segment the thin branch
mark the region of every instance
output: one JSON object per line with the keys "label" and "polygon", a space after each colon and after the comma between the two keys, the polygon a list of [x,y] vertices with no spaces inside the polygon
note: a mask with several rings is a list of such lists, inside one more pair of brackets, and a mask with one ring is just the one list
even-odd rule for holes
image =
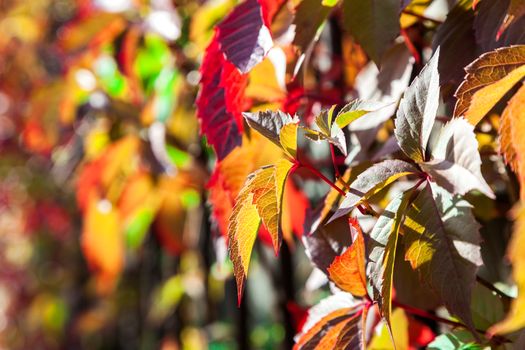
{"label": "thin branch", "polygon": [[504,299],[511,299],[511,297],[506,294],[502,291],[496,287],[491,283],[488,281],[477,275],[476,278],[477,282],[484,286],[488,289],[494,292]]}

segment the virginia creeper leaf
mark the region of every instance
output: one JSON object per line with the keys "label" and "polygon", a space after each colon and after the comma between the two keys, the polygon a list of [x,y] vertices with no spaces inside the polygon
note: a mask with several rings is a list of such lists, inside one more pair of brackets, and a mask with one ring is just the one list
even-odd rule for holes
{"label": "virginia creeper leaf", "polygon": [[335,110],[336,104],[328,110],[323,110],[320,114],[315,117],[315,122],[320,131],[313,130],[308,128],[304,128],[306,137],[314,141],[326,140],[335,146],[345,155],[347,154],[346,139],[343,131],[334,121],[333,115]]}
{"label": "virginia creeper leaf", "polygon": [[482,55],[477,59],[465,68],[466,74],[464,80],[455,93],[457,100],[454,111],[454,116],[464,116],[471,124],[476,125],[512,87],[525,76],[525,45],[520,45],[497,49]]}
{"label": "virginia creeper leaf", "polygon": [[356,229],[357,233],[356,238],[351,246],[342,254],[336,257],[328,269],[330,279],[342,290],[350,293],[355,296],[361,297],[367,294],[366,286],[365,265],[365,245],[363,236],[357,220],[353,219],[350,223]]}
{"label": "virginia creeper leaf", "polygon": [[328,17],[332,10],[332,7],[322,4],[320,0],[302,0],[297,7],[293,23],[295,26],[295,36],[293,41],[293,45],[297,46],[303,54],[306,52],[311,44],[317,40],[319,29],[324,22]]}
{"label": "virginia creeper leaf", "polygon": [[402,193],[394,198],[386,207],[374,226],[370,234],[370,239],[367,243],[368,260],[367,262],[366,273],[372,287],[372,299],[378,303],[379,309],[387,324],[390,328],[390,317],[392,308],[391,304],[392,300],[392,291],[396,250],[398,245],[399,233],[404,213],[408,204],[410,191],[409,194]]}
{"label": "virginia creeper leaf", "polygon": [[430,151],[431,155],[431,160],[420,164],[423,169],[431,175],[434,181],[452,193],[462,195],[472,190],[476,189],[491,198],[495,198],[494,194],[484,179],[481,173],[481,159],[478,150],[478,143],[474,131],[474,127],[462,118],[454,118],[444,126],[441,130],[437,140],[432,146]]}
{"label": "virginia creeper leaf", "polygon": [[276,253],[278,252],[282,239],[282,233],[280,228],[282,201],[283,192],[286,179],[293,165],[294,164],[282,158],[277,164],[263,167],[250,175],[239,193],[229,221],[228,232],[230,258],[234,266],[234,274],[236,278],[239,303],[241,299],[248,270],[252,250],[261,221],[269,233]]}
{"label": "virginia creeper leaf", "polygon": [[200,122],[200,133],[206,135],[209,144],[213,147],[220,161],[236,147],[241,145],[243,125],[241,113],[244,109],[243,98],[247,83],[247,76],[242,74],[229,62],[225,59],[220,49],[216,35],[206,50],[201,68],[201,89],[196,101],[197,111],[197,116]]}
{"label": "virginia creeper leaf", "polygon": [[525,327],[525,314],[523,311],[525,307],[525,257],[523,253],[525,245],[525,209],[522,205],[514,211],[514,219],[515,219],[512,238],[508,250],[508,257],[513,265],[513,278],[518,288],[518,296],[512,301],[510,310],[505,319],[501,321],[489,329],[489,333],[494,334],[510,333],[519,329]]}
{"label": "virginia creeper leaf", "polygon": [[386,104],[377,102],[360,100],[356,99],[343,107],[338,113],[335,119],[335,122],[339,128],[343,128],[367,113],[378,110],[386,106]]}
{"label": "virginia creeper leaf", "polygon": [[430,135],[435,119],[439,102],[439,75],[438,71],[439,51],[438,47],[432,58],[412,83],[405,93],[400,103],[395,122],[395,135],[401,148],[406,155],[417,162],[421,162],[425,160],[425,153]]}
{"label": "virginia creeper leaf", "polygon": [[403,176],[419,173],[418,171],[412,164],[399,160],[386,160],[382,162],[375,164],[363,172],[352,182],[345,198],[338,209],[330,219],[331,221],[347,214],[355,207],[365,201],[372,196],[394,181]]}
{"label": "virginia creeper leaf", "polygon": [[400,28],[399,19],[399,14],[400,4],[399,0],[345,0],[343,4],[344,25],[348,31],[356,40],[375,63],[379,65],[384,52],[390,47],[394,39],[398,36]]}
{"label": "virginia creeper leaf", "polygon": [[291,158],[295,158],[297,145],[297,125],[299,121],[297,117],[292,118],[289,114],[279,111],[272,111],[268,110],[254,113],[243,113],[244,116],[249,126],[259,132],[265,137],[283,149]]}
{"label": "virginia creeper leaf", "polygon": [[478,267],[482,264],[479,243],[479,226],[474,217],[469,203],[457,196],[453,196],[447,191],[432,183],[428,182],[407,210],[404,222],[405,259],[411,263],[412,268],[418,271],[423,282],[433,288],[450,312],[456,315],[472,330],[474,329],[470,309],[471,295]]}
{"label": "virginia creeper leaf", "polygon": [[[324,299],[308,311],[308,318],[300,334],[295,337],[296,343],[293,350],[310,349],[315,349],[319,348],[325,337],[329,337],[323,344],[338,349],[363,349],[364,345],[362,342],[362,318],[363,312],[362,305],[348,293],[341,292]],[[343,335],[347,335],[341,341],[352,345],[352,347],[335,347],[339,339],[334,332],[329,332],[334,327]],[[350,329],[342,333],[343,329],[351,321]]]}
{"label": "virginia creeper leaf", "polygon": [[525,199],[525,163],[523,159],[525,152],[525,141],[523,138],[523,130],[525,130],[525,84],[518,91],[511,99],[502,114],[500,128],[499,132],[500,136],[500,151],[503,155],[506,163],[510,165],[514,172],[517,174],[521,184],[520,193],[520,198]]}
{"label": "virginia creeper leaf", "polygon": [[270,31],[266,24],[263,17],[265,11],[258,0],[245,0],[236,7],[218,26],[218,40],[221,50],[224,54],[229,62],[233,64],[244,74],[248,73],[254,66],[261,62],[272,47],[273,43]]}

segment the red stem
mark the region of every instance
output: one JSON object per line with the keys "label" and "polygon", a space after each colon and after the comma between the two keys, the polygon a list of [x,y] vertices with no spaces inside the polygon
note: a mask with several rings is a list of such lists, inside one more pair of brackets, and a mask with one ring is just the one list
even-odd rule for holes
{"label": "red stem", "polygon": [[342,196],[346,196],[346,192],[340,188],[334,183],[327,178],[320,172],[316,169],[310,165],[308,164],[297,163],[299,167],[303,167],[308,169],[326,183],[339,192]]}
{"label": "red stem", "polygon": [[418,51],[412,42],[408,34],[405,29],[402,28],[400,32],[404,39],[407,47],[413,56],[417,64],[420,64],[421,62],[421,58]]}
{"label": "red stem", "polygon": [[340,178],[341,176],[337,165],[335,152],[334,147],[335,146],[331,143],[329,143],[330,150],[331,154],[332,161],[335,173],[336,179]]}
{"label": "red stem", "polygon": [[463,323],[444,318],[437,316],[420,309],[415,308],[411,306],[393,300],[392,303],[393,305],[403,309],[407,312],[411,314],[436,321],[442,323],[450,325],[454,327],[458,327],[467,328],[467,326]]}

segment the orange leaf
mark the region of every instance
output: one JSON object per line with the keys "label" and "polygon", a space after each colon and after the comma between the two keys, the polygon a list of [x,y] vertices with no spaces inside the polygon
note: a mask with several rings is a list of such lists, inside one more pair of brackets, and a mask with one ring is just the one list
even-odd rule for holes
{"label": "orange leaf", "polygon": [[356,230],[357,234],[356,238],[351,246],[341,255],[337,257],[328,269],[330,279],[341,289],[359,297],[365,296],[367,293],[366,287],[365,266],[365,247],[363,235],[357,221],[351,219],[350,224]]}

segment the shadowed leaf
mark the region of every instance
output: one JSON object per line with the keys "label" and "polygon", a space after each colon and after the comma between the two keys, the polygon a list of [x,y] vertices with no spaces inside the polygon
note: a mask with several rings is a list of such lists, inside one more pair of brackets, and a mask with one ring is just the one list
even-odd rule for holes
{"label": "shadowed leaf", "polygon": [[435,184],[427,183],[407,210],[403,226],[406,250],[405,259],[410,261],[412,268],[419,271],[421,280],[436,292],[452,314],[456,315],[472,330],[474,329],[470,308],[471,295],[478,267],[482,264],[479,243],[479,226],[472,214],[471,206],[464,200],[452,195]]}
{"label": "shadowed leaf", "polygon": [[481,159],[478,150],[478,144],[474,131],[474,127],[462,118],[454,118],[441,129],[437,140],[432,146],[430,151],[431,155],[431,160],[421,164],[422,169],[429,173],[438,184],[452,193],[462,195],[474,189],[478,190],[491,198],[495,198],[494,194],[489,186],[484,179],[481,170]]}

